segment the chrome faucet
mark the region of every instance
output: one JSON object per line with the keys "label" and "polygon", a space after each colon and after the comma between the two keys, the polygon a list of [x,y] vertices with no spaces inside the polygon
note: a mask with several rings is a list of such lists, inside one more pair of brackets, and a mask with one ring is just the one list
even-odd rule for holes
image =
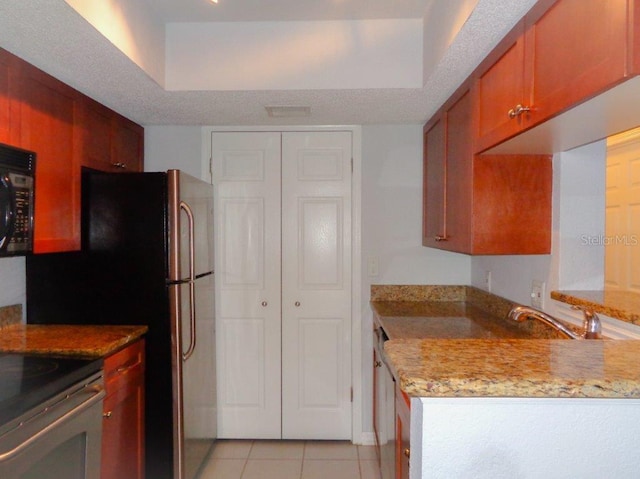
{"label": "chrome faucet", "polygon": [[596,314],[589,310],[582,310],[584,316],[582,332],[577,332],[572,329],[570,325],[559,319],[553,317],[543,312],[533,308],[525,306],[515,306],[508,314],[508,318],[518,322],[522,322],[529,318],[537,319],[561,332],[571,339],[602,339],[600,320]]}

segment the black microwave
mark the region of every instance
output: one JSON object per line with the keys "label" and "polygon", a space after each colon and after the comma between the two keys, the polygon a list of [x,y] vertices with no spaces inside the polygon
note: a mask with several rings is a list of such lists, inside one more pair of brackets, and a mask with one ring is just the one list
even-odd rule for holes
{"label": "black microwave", "polygon": [[0,256],[10,256],[25,255],[33,251],[33,237],[35,186],[35,165],[36,157],[35,153],[0,143]]}

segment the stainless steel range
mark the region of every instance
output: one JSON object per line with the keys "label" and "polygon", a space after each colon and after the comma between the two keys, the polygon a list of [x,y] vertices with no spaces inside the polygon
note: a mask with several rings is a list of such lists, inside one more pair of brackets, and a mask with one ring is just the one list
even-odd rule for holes
{"label": "stainless steel range", "polygon": [[87,360],[71,358],[55,358],[17,354],[2,354],[0,358],[0,477],[4,479],[60,479],[99,479],[102,423],[102,403],[105,394],[102,373],[102,360]]}

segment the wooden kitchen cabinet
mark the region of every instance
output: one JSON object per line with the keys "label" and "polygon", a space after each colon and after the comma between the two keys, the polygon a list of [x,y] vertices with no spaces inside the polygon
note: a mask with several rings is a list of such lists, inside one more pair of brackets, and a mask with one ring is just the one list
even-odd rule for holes
{"label": "wooden kitchen cabinet", "polygon": [[112,164],[115,168],[125,172],[135,172],[143,170],[144,136],[144,131],[142,127],[131,121],[119,115],[115,114],[112,118],[112,136],[113,140],[111,158],[112,156]]}
{"label": "wooden kitchen cabinet", "polygon": [[474,122],[472,94],[468,86],[463,86],[425,126],[424,139],[423,246],[468,254],[542,254],[550,252],[551,228],[551,198],[552,178],[551,157],[544,155],[473,155],[473,128]]}
{"label": "wooden kitchen cabinet", "polygon": [[143,128],[100,104],[84,96],[80,104],[79,122],[78,126],[81,144],[80,161],[82,166],[106,172],[139,172],[143,170],[143,140],[144,132]]}
{"label": "wooden kitchen cabinet", "polygon": [[143,171],[144,132],[143,128],[8,52],[0,48],[0,142],[36,152],[36,167],[34,241],[34,253],[60,252],[80,250],[81,244],[80,221],[81,183],[81,167],[86,166],[104,171]]}
{"label": "wooden kitchen cabinet", "polygon": [[15,146],[36,152],[36,164],[34,242],[34,251],[38,253],[75,250],[80,249],[80,169],[74,149],[76,145],[74,133],[77,92],[66,85],[25,62],[16,63],[18,81],[15,94],[10,100],[17,103],[19,131],[19,142]]}
{"label": "wooden kitchen cabinet", "polygon": [[101,479],[143,479],[145,472],[145,455],[144,414],[145,410],[144,379],[145,362],[144,349],[144,340],[139,340],[126,348],[106,358],[104,364],[105,385],[106,393],[103,409],[103,427]]}
{"label": "wooden kitchen cabinet", "polygon": [[411,450],[410,443],[410,401],[408,396],[396,385],[396,425],[397,429],[396,434],[396,479],[409,479],[410,457]]}
{"label": "wooden kitchen cabinet", "polygon": [[447,103],[441,113],[425,131],[425,141],[423,227],[423,245],[453,251],[470,252],[471,232],[471,194],[472,174],[471,97],[468,89],[464,87]]}
{"label": "wooden kitchen cabinet", "polygon": [[4,52],[0,50],[0,143],[10,143],[11,139],[10,116],[10,97],[9,93],[10,75],[10,60],[9,56],[4,54]]}
{"label": "wooden kitchen cabinet", "polygon": [[475,152],[481,152],[604,91],[638,72],[638,56],[634,34],[637,30],[640,4],[637,0],[541,0],[532,9],[503,40],[476,70],[474,92],[478,119]]}

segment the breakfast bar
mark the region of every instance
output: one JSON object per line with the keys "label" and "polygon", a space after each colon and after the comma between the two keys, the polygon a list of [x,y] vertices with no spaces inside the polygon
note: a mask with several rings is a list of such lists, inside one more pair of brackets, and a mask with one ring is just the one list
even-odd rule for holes
{"label": "breakfast bar", "polygon": [[[505,316],[514,303],[470,287],[373,287],[371,304],[376,335],[385,334],[380,358],[391,372],[396,388],[395,415],[402,422],[403,396],[410,404],[410,439],[397,448],[409,457],[410,477],[529,477],[522,471],[536,471],[536,477],[632,477],[640,463],[640,453],[633,444],[640,431],[640,340],[581,340],[563,339],[547,326],[539,322],[513,323]],[[570,460],[564,470],[558,470],[558,455],[571,456],[595,448],[596,463]],[[546,471],[545,464],[555,465]],[[409,429],[405,423],[400,429]]]}

